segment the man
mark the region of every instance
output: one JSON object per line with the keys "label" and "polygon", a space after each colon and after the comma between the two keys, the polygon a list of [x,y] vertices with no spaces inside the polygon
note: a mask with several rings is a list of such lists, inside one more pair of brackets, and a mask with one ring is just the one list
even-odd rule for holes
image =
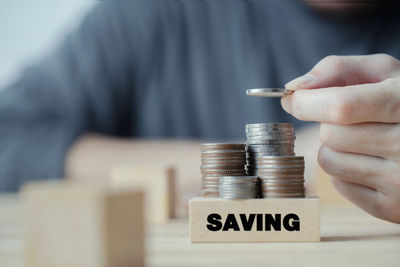
{"label": "man", "polygon": [[[24,181],[60,177],[72,172],[78,177],[88,171],[89,162],[108,162],[111,155],[125,155],[125,147],[115,137],[193,138],[212,139],[237,139],[243,137],[244,124],[255,122],[292,122],[301,127],[299,122],[281,111],[279,101],[245,97],[244,88],[279,87],[287,81],[310,68],[320,59],[333,54],[343,55],[384,53],[400,57],[400,20],[397,6],[389,3],[355,4],[350,1],[325,5],[311,0],[308,5],[298,1],[168,1],[115,1],[103,2],[88,15],[78,30],[70,34],[57,51],[50,55],[39,64],[30,68],[13,84],[0,94],[0,138],[1,142],[0,167],[0,187],[4,190],[16,190]],[[299,119],[323,122],[324,145],[320,153],[321,162],[326,171],[336,177],[335,184],[344,195],[374,215],[395,222],[400,222],[400,200],[399,177],[396,173],[397,138],[389,139],[387,148],[392,148],[392,154],[379,153],[383,133],[394,136],[397,128],[396,114],[389,116],[390,111],[397,111],[398,104],[394,95],[399,86],[396,79],[398,71],[397,60],[384,54],[364,57],[327,57],[311,73],[287,85],[290,89],[317,89],[297,91],[282,100],[283,108]],[[377,168],[368,177],[362,172],[368,164]],[[375,147],[365,142],[376,134]],[[138,144],[129,145],[129,153],[135,153]],[[84,135],[91,132],[103,134],[101,138]],[[353,164],[337,160],[352,156]],[[368,87],[365,100],[358,91]],[[378,88],[393,88],[380,95]],[[342,137],[348,138],[345,148],[341,147]],[[343,172],[333,172],[334,166]],[[360,137],[364,132],[367,138]]]}

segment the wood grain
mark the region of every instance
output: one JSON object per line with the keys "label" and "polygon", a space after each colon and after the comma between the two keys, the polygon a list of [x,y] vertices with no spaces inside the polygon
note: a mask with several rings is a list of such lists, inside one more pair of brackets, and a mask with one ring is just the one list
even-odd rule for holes
{"label": "wood grain", "polygon": [[[374,266],[399,266],[400,260],[400,225],[390,223],[374,218],[355,207],[322,207],[321,214],[321,243],[247,243],[213,244],[191,244],[189,240],[189,228],[187,220],[173,220],[166,224],[152,225],[148,227],[146,240],[147,252],[147,266],[154,266],[283,266],[361,266],[365,267]],[[24,266],[22,262],[22,251],[20,202],[15,195],[0,196],[0,266]]]}

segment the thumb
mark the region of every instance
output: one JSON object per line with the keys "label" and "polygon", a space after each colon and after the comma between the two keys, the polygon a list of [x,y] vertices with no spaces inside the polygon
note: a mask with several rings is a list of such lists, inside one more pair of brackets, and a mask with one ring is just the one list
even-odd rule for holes
{"label": "thumb", "polygon": [[357,85],[355,84],[373,83],[380,82],[394,76],[396,72],[399,73],[400,69],[400,61],[391,56],[384,54],[373,54],[375,55],[355,56],[329,56],[324,58],[315,65],[311,71],[291,81],[284,86],[288,89],[294,90],[301,89],[309,89],[329,87]]}

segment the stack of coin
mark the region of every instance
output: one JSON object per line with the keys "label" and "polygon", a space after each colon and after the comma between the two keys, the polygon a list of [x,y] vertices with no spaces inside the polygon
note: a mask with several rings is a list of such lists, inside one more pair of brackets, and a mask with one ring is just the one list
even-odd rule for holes
{"label": "stack of coin", "polygon": [[259,158],[255,159],[255,165],[248,167],[249,171],[260,178],[261,194],[262,198],[288,198],[305,197],[304,180],[304,157],[300,156],[264,156]]}
{"label": "stack of coin", "polygon": [[304,157],[295,157],[294,148],[294,143],[295,137],[293,125],[288,123],[261,123],[257,124],[246,124],[247,146],[247,161],[246,170],[248,175],[257,175],[260,179],[261,191],[261,197],[266,198],[277,197],[275,198],[292,197],[304,197]]}
{"label": "stack of coin", "polygon": [[201,166],[200,166],[202,177],[202,188],[203,196],[208,197],[219,197],[219,178],[225,176],[245,176],[246,172],[245,168],[246,162],[246,151],[245,144],[233,143],[209,143],[201,145]]}
{"label": "stack of coin", "polygon": [[225,177],[220,177],[219,182],[219,197],[227,199],[249,199],[258,197],[259,189],[259,181],[257,176],[223,176]]}
{"label": "stack of coin", "polygon": [[246,124],[247,148],[247,156],[251,158],[255,158],[265,156],[294,156],[294,142],[295,138],[294,129],[293,125],[289,123],[260,123],[256,124]]}

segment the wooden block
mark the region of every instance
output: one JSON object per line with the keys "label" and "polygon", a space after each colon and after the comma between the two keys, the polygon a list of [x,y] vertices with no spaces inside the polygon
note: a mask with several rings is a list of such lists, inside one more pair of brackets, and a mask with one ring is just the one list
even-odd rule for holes
{"label": "wooden block", "polygon": [[26,262],[28,266],[53,267],[68,267],[72,266],[78,267],[144,266],[144,238],[143,193],[139,191],[119,191],[104,187],[82,184],[63,182],[41,182],[26,185],[21,193],[24,202],[25,248]]}
{"label": "wooden block", "polygon": [[117,188],[135,188],[143,190],[145,193],[145,215],[148,222],[153,223],[163,223],[174,217],[175,213],[175,169],[169,166],[151,165],[132,165],[128,166],[117,166],[112,171],[110,179],[110,186]]}
{"label": "wooden block", "polygon": [[218,198],[195,198],[190,201],[190,238],[192,243],[233,242],[259,242],[282,241],[320,241],[319,199],[315,197],[306,198],[268,199],[229,200]]}

